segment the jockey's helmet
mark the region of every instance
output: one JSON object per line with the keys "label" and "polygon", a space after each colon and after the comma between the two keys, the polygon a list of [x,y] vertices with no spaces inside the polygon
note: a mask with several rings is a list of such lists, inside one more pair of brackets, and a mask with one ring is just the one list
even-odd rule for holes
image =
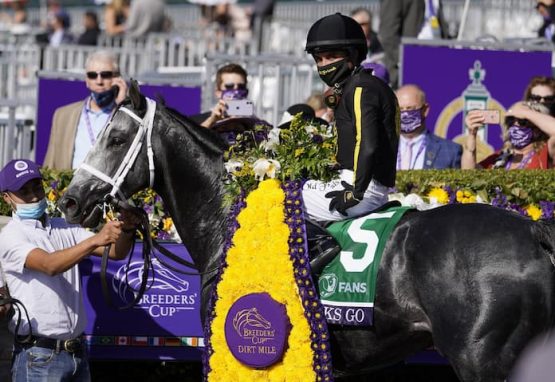
{"label": "jockey's helmet", "polygon": [[312,54],[337,50],[342,51],[346,51],[354,65],[358,66],[366,57],[368,49],[365,35],[360,25],[353,19],[340,13],[325,16],[314,23],[309,30],[305,49],[307,53]]}

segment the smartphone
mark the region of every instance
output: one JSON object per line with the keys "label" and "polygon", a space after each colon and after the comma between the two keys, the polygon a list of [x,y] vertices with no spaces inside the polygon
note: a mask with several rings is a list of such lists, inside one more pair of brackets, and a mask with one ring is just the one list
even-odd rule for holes
{"label": "smartphone", "polygon": [[114,93],[114,98],[117,98],[119,91],[119,87],[117,85],[113,85],[110,90]]}
{"label": "smartphone", "polygon": [[483,114],[485,120],[484,124],[499,124],[500,122],[500,114],[499,110],[489,109],[491,110],[485,109],[487,110],[482,110],[482,116]]}
{"label": "smartphone", "polygon": [[230,116],[237,116],[248,117],[254,115],[254,106],[252,101],[248,100],[226,100],[227,108],[227,114]]}

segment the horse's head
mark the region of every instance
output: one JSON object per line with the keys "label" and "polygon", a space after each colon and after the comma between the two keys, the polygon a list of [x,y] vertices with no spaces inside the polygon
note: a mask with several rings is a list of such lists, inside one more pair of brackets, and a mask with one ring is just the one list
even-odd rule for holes
{"label": "horse's head", "polygon": [[95,227],[102,216],[102,205],[107,195],[119,197],[124,200],[136,192],[147,187],[149,183],[149,161],[147,157],[147,143],[149,131],[152,127],[155,108],[155,103],[140,94],[137,84],[134,80],[130,87],[127,100],[115,110],[110,121],[98,137],[96,144],[89,152],[80,168],[76,172],[64,196],[60,201],[60,207],[69,222],[78,223],[86,227]]}

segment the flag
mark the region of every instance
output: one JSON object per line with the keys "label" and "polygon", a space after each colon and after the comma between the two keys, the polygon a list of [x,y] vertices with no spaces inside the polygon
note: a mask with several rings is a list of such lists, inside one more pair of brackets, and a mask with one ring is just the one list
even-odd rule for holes
{"label": "flag", "polygon": [[165,340],[165,345],[168,346],[180,346],[181,344],[181,339],[178,337],[166,337]]}
{"label": "flag", "polygon": [[130,343],[134,346],[147,346],[148,344],[148,337],[144,336],[135,336],[137,337],[132,337],[132,342]]}
{"label": "flag", "polygon": [[98,345],[105,345],[103,346],[110,345],[114,345],[115,341],[113,336],[94,336],[93,339],[93,344]]}
{"label": "flag", "polygon": [[128,346],[130,343],[130,337],[126,336],[117,336],[116,339],[116,345],[121,346]]}
{"label": "flag", "polygon": [[162,337],[148,337],[148,345],[151,346],[163,346],[164,344],[164,338]]}

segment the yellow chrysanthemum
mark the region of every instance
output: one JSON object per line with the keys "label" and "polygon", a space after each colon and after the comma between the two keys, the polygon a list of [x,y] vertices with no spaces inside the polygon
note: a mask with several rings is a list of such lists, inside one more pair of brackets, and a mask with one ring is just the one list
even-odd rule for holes
{"label": "yellow chrysanthemum", "polygon": [[526,207],[526,211],[529,217],[533,220],[535,221],[540,219],[542,214],[542,212],[540,208],[533,204],[531,204]]}
{"label": "yellow chrysanthemum", "polygon": [[[311,348],[310,327],[302,307],[295,280],[293,266],[289,256],[289,229],[286,223],[283,208],[285,196],[278,181],[271,179],[260,183],[258,189],[250,193],[247,198],[247,206],[239,215],[237,219],[240,225],[233,238],[232,246],[228,251],[226,259],[227,265],[217,286],[218,299],[215,305],[215,314],[212,324],[212,335],[211,340],[213,351],[209,361],[211,370],[207,376],[209,382],[232,381],[270,381],[274,382],[316,381],[316,374],[312,368],[313,352]],[[243,295],[268,291],[273,299],[285,306],[292,326],[289,336],[289,345],[281,361],[266,369],[259,370],[247,367],[238,361],[228,349],[224,334],[225,318],[233,303]],[[268,270],[263,272],[262,266]]]}
{"label": "yellow chrysanthemum", "polygon": [[464,204],[469,203],[475,203],[476,201],[476,195],[474,195],[471,191],[467,190],[458,190],[456,194],[456,200],[460,203]]}
{"label": "yellow chrysanthemum", "polygon": [[429,191],[428,196],[430,200],[432,203],[447,204],[449,201],[449,196],[447,192],[443,189],[438,187],[435,187]]}
{"label": "yellow chrysanthemum", "polygon": [[172,218],[168,217],[164,219],[163,220],[163,231],[169,232],[170,230],[173,226],[173,222]]}

